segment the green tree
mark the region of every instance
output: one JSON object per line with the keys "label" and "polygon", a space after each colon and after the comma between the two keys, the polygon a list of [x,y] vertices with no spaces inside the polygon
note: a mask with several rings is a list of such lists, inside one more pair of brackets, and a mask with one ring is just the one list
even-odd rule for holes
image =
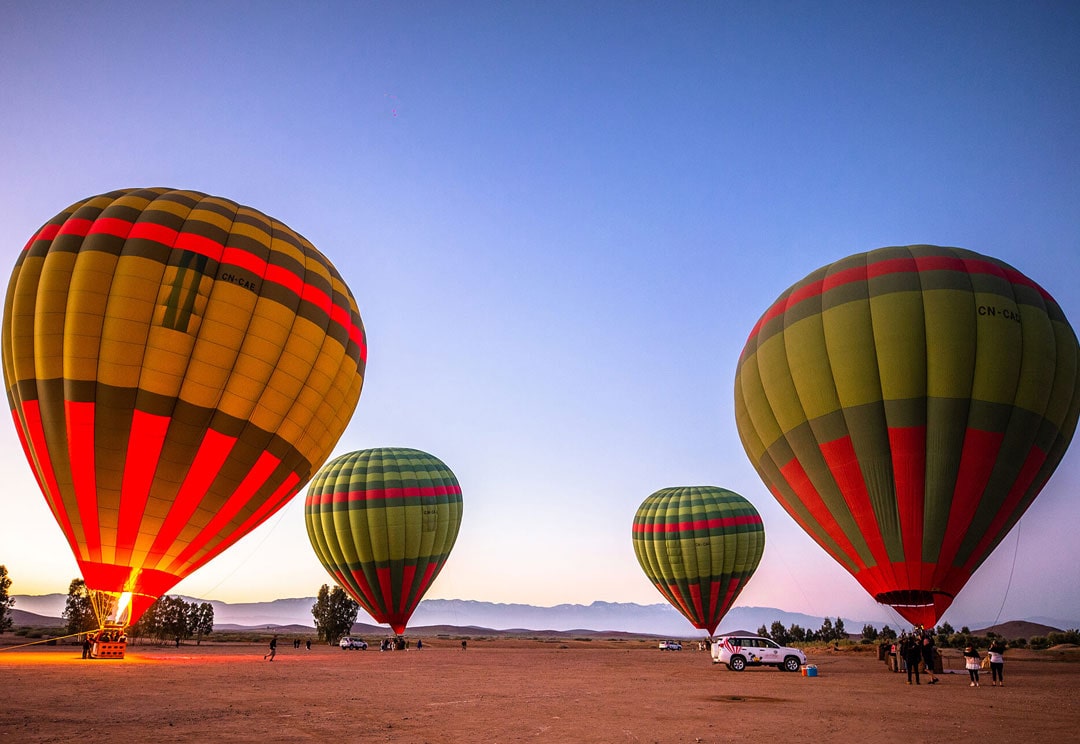
{"label": "green tree", "polygon": [[823,622],[818,632],[818,635],[821,641],[826,642],[831,642],[834,638],[834,629],[833,624],[830,618],[826,617]]}
{"label": "green tree", "polygon": [[191,636],[189,624],[188,605],[183,599],[177,596],[168,596],[160,599],[160,619],[159,636],[162,640],[173,639],[185,639]]}
{"label": "green tree", "polygon": [[213,631],[214,613],[213,606],[209,603],[205,602],[198,604],[193,602],[187,606],[188,614],[188,627],[191,633],[195,635],[197,641],[197,645],[201,645],[201,641],[204,635],[210,635]]}
{"label": "green tree", "polygon": [[780,645],[787,645],[792,641],[787,630],[781,622],[778,620],[772,623],[770,630],[770,637]]}
{"label": "green tree", "polygon": [[862,630],[862,639],[869,642],[878,640],[879,632],[873,625],[865,624]]}
{"label": "green tree", "polygon": [[757,635],[761,637],[769,638],[770,636],[769,632],[764,624],[757,629]]}
{"label": "green tree", "polygon": [[891,641],[897,639],[897,634],[895,630],[891,629],[891,627],[887,625],[884,625],[879,635],[882,640],[887,641]]}
{"label": "green tree", "polygon": [[332,591],[325,583],[320,589],[315,603],[312,607],[312,613],[319,638],[329,644],[336,643],[340,638],[348,633],[355,622],[359,611],[359,606],[352,598],[348,596],[340,586],[335,586]]}
{"label": "green tree", "polygon": [[71,580],[65,607],[62,616],[67,622],[67,634],[75,634],[95,630],[99,625],[94,607],[92,593],[86,586],[85,581],[79,578]]}
{"label": "green tree", "polygon": [[797,624],[792,624],[789,629],[788,632],[791,642],[796,643],[802,643],[807,641],[807,631]]}
{"label": "green tree", "polygon": [[13,619],[10,612],[15,603],[15,599],[9,596],[9,590],[12,583],[5,565],[0,565],[0,633],[12,628],[13,624]]}
{"label": "green tree", "polygon": [[838,616],[835,621],[833,635],[833,640],[839,641],[840,640],[847,640],[847,634],[842,618]]}

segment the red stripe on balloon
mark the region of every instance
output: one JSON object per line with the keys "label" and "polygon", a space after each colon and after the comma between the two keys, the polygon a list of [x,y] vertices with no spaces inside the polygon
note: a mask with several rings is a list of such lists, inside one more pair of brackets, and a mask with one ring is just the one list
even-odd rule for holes
{"label": "red stripe on balloon", "polygon": [[440,486],[408,487],[401,487],[382,489],[371,489],[342,492],[331,492],[319,494],[312,494],[310,498],[311,502],[318,505],[335,504],[353,501],[374,501],[395,498],[430,498],[451,495],[461,495],[461,489],[459,485],[438,485]]}
{"label": "red stripe on balloon", "polygon": [[206,494],[236,442],[235,438],[210,429],[206,432],[195,456],[148,554],[147,563],[154,566],[172,547],[174,542],[188,522]]}
{"label": "red stripe on balloon", "polygon": [[291,473],[284,481],[262,505],[237,528],[224,536],[200,557],[188,566],[182,569],[185,575],[190,574],[211,560],[258,526],[289,501],[299,489],[299,476],[295,473]]}
{"label": "red stripe on balloon", "polygon": [[[836,521],[821,496],[813,485],[798,459],[793,459],[779,470],[781,475],[820,527],[837,545],[843,555],[835,555],[831,549],[819,541],[826,550],[840,563],[854,563],[857,570],[867,566],[845,532]],[[773,495],[810,535],[816,534],[816,530],[799,517],[797,512],[778,489],[772,488]]]}
{"label": "red stripe on balloon", "polygon": [[264,451],[238,487],[196,537],[171,563],[169,567],[179,567],[191,561],[194,556],[223,531],[263,485],[279,464],[279,459]]}
{"label": "red stripe on balloon", "polygon": [[175,250],[181,250],[205,256],[224,265],[242,268],[256,274],[265,280],[282,286],[299,296],[302,301],[313,304],[327,314],[332,321],[345,329],[348,337],[359,347],[361,359],[366,362],[367,347],[359,325],[353,320],[351,308],[336,305],[326,292],[305,282],[296,274],[278,266],[269,266],[266,261],[248,251],[230,247],[210,238],[193,233],[179,231],[150,221],[132,222],[114,218],[104,218],[93,221],[81,218],[72,218],[59,225],[46,225],[25,245],[24,250],[38,240],[52,240],[57,234],[84,235],[95,233],[102,233],[124,238],[150,240]]}
{"label": "red stripe on balloon", "polygon": [[85,236],[92,225],[92,221],[84,218],[70,218],[63,223],[59,228],[57,235],[68,235]]}
{"label": "red stripe on balloon", "polygon": [[359,592],[361,596],[353,596],[371,614],[373,618],[380,613],[379,606],[368,580],[362,569],[355,569],[350,571],[352,582],[341,581],[342,587],[355,587]]}
{"label": "red stripe on balloon", "polygon": [[64,400],[64,407],[68,452],[73,486],[83,531],[85,555],[90,561],[101,561],[101,539],[99,527],[94,447],[95,441],[94,431],[95,407],[94,402],[78,402]]}
{"label": "red stripe on balloon", "polygon": [[893,427],[888,429],[896,502],[898,507],[904,558],[913,565],[914,574],[909,574],[907,580],[913,586],[926,586],[922,581],[922,549],[924,529],[924,502],[926,459],[926,427]]}
{"label": "red stripe on balloon", "polygon": [[974,429],[967,429],[961,451],[960,461],[948,519],[937,561],[940,577],[942,571],[948,572],[956,559],[960,544],[967,534],[967,529],[977,509],[988,483],[1004,437],[1003,432],[991,432]]}
{"label": "red stripe on balloon", "polygon": [[141,239],[156,242],[167,247],[173,247],[176,242],[179,232],[166,226],[151,222],[134,222],[128,236],[130,240]]}
{"label": "red stripe on balloon", "polygon": [[181,232],[177,236],[174,249],[197,253],[205,256],[215,261],[221,262],[225,249],[223,244],[208,237],[188,232]]}
{"label": "red stripe on balloon", "polygon": [[1056,304],[1052,296],[1038,284],[1015,269],[1008,269],[983,259],[940,256],[914,257],[914,262],[904,258],[876,261],[861,267],[854,267],[842,270],[824,279],[812,282],[778,299],[765,313],[753,328],[748,338],[754,339],[764,324],[805,300],[849,283],[901,273],[919,273],[931,271],[954,271],[964,273],[1004,276],[1010,283],[1027,287],[1036,291],[1048,302]]}
{"label": "red stripe on balloon", "polygon": [[704,608],[702,603],[701,588],[699,583],[695,582],[688,585],[689,597],[693,612],[693,618],[692,622],[696,627],[703,628],[707,621]]}
{"label": "red stripe on balloon", "polygon": [[819,447],[827,466],[853,518],[860,533],[866,541],[875,563],[882,566],[890,562],[864,479],[850,436],[846,436],[839,439],[820,444]]}
{"label": "red stripe on balloon", "polygon": [[658,583],[656,585],[663,595],[668,598],[669,602],[679,610],[679,612],[693,622],[691,611],[680,592],[677,584],[665,585]]}
{"label": "red stripe on balloon", "polygon": [[672,523],[635,523],[632,529],[633,533],[641,533],[650,534],[725,528],[752,525],[762,525],[761,515],[738,515],[736,516]]}
{"label": "red stripe on balloon", "polygon": [[1005,527],[1010,518],[1015,514],[1019,505],[1028,495],[1047,457],[1047,453],[1037,446],[1033,445],[1026,458],[1006,498],[964,566],[964,570],[970,575],[989,549],[991,543]]}
{"label": "red stripe on balloon", "polygon": [[133,413],[121,490],[118,529],[116,539],[117,563],[129,563],[135,547],[154,475],[171,418],[147,413],[136,409]]}
{"label": "red stripe on balloon", "polygon": [[[43,485],[42,491],[74,554],[78,557],[82,555],[82,551],[76,539],[72,525],[63,502],[52,462],[48,455],[47,444],[41,417],[39,401],[35,400],[22,401],[21,416],[26,423],[25,438],[34,454],[29,461],[35,463],[39,476],[39,485]],[[18,417],[15,418],[18,426]]]}
{"label": "red stripe on balloon", "polygon": [[113,218],[97,218],[88,230],[87,235],[102,234],[125,239],[129,236],[132,226],[130,221]]}
{"label": "red stripe on balloon", "polygon": [[28,249],[37,241],[42,240],[52,241],[59,232],[61,224],[48,224],[41,227],[36,234],[30,238],[24,247],[24,251]]}

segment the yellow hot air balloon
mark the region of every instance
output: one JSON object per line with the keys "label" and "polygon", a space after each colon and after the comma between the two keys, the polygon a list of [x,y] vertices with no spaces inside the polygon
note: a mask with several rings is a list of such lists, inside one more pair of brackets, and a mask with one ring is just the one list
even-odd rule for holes
{"label": "yellow hot air balloon", "polygon": [[130,597],[130,610],[122,619],[132,623],[157,598],[281,508],[325,461],[352,415],[362,389],[367,343],[355,301],[335,267],[302,236],[254,209],[197,192],[154,188],[115,191],[77,202],[45,224],[26,245],[13,270],[6,297],[3,324],[3,369],[9,402],[26,455],[46,499],[76,557],[88,588],[118,599]]}

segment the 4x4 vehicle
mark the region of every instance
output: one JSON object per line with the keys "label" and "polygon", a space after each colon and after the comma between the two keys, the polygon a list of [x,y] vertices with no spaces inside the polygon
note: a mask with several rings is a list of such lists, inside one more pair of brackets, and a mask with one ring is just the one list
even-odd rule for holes
{"label": "4x4 vehicle", "polygon": [[340,638],[339,645],[343,650],[366,650],[368,646],[366,642],[359,638],[345,636],[347,637]]}
{"label": "4x4 vehicle", "polygon": [[680,651],[682,650],[682,646],[681,642],[676,641],[672,640],[667,640],[665,641],[660,641],[659,646],[659,650],[667,650]]}
{"label": "4x4 vehicle", "polygon": [[728,636],[715,639],[712,645],[712,655],[713,663],[725,663],[730,670],[743,671],[747,665],[770,665],[782,670],[797,672],[806,662],[806,656],[800,649],[781,646],[770,639],[756,636]]}

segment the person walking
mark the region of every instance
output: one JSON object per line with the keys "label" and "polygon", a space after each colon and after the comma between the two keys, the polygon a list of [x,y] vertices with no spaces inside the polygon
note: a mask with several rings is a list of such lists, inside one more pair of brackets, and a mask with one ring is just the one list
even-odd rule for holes
{"label": "person walking", "polygon": [[968,645],[963,652],[963,656],[965,659],[965,666],[969,673],[971,687],[979,687],[979,673],[981,657],[977,650],[972,645]]}
{"label": "person walking", "polygon": [[1002,640],[997,638],[990,646],[988,650],[989,664],[992,674],[992,686],[1004,686],[1003,673],[1004,659],[1003,655],[1006,649],[1006,643]]}
{"label": "person walking", "polygon": [[269,644],[269,649],[268,653],[264,655],[264,660],[268,659],[271,661],[273,661],[276,655],[277,639],[275,635],[271,640]]}

